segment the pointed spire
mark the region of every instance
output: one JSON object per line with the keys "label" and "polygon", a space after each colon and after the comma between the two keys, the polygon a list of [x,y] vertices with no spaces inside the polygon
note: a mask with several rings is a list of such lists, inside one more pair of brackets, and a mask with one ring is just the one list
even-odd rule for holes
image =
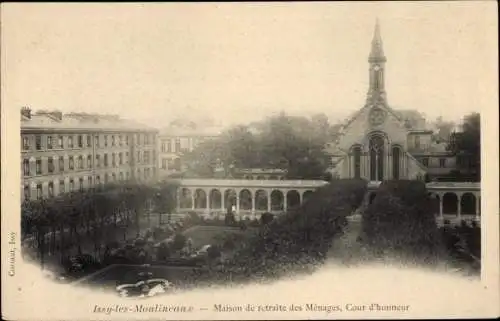
{"label": "pointed spire", "polygon": [[383,50],[382,41],[380,30],[379,18],[376,18],[375,28],[374,35],[372,41],[372,45],[369,60],[380,60],[385,61],[385,58]]}

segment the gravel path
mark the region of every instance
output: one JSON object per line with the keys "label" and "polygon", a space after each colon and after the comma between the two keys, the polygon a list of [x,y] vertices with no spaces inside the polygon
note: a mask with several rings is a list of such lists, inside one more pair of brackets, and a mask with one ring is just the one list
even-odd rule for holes
{"label": "gravel path", "polygon": [[343,235],[335,238],[331,247],[327,255],[328,257],[328,262],[350,266],[358,265],[368,259],[368,254],[357,240],[361,230],[361,222],[357,220],[349,220],[348,225],[344,229]]}

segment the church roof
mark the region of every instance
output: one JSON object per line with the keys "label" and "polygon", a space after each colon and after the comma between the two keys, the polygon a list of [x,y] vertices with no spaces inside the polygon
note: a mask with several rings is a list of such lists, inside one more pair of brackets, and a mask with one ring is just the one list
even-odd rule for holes
{"label": "church roof", "polygon": [[[341,133],[345,131],[349,126],[350,124],[356,120],[356,119],[362,112],[371,107],[372,106],[367,104],[367,105],[355,112],[346,122],[342,127],[341,129]],[[385,110],[394,116],[398,121],[403,122],[404,122],[404,120],[399,113],[389,106],[385,104],[383,106]]]}

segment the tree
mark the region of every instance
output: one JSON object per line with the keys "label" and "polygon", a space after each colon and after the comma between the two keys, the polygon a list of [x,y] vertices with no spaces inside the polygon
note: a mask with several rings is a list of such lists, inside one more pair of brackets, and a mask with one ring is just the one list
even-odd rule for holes
{"label": "tree", "polygon": [[236,222],[234,212],[233,214],[232,210],[228,210],[225,215],[224,221],[225,223],[225,225],[230,226],[234,225]]}
{"label": "tree", "polygon": [[21,204],[21,240],[24,242],[28,235],[32,235],[33,232],[34,234],[35,228],[34,222],[35,218],[35,214],[33,204],[34,204],[32,201],[26,200]]}
{"label": "tree", "polygon": [[236,272],[241,271],[246,275],[281,272],[283,268],[294,267],[306,268],[314,266],[324,258],[345,216],[349,215],[361,204],[367,188],[367,182],[359,180],[343,180],[339,179],[316,190],[311,196],[310,201],[306,202],[301,207],[278,216],[270,223],[262,226],[257,234],[251,237],[240,245],[232,258],[230,265]]}
{"label": "tree", "polygon": [[442,142],[448,142],[450,139],[450,137],[456,124],[454,122],[450,121],[444,121],[442,117],[438,117],[434,123],[436,130],[434,134],[434,140],[439,143]]}
{"label": "tree", "polygon": [[469,173],[475,181],[480,181],[481,169],[481,164],[480,156],[481,158],[480,125],[480,113],[472,113],[464,117],[462,127],[462,131],[458,132],[452,133],[450,141],[448,145],[448,150],[454,153],[457,158],[457,164],[459,168]]}
{"label": "tree", "polygon": [[181,233],[176,233],[178,234],[175,234],[171,247],[173,251],[181,250],[186,244],[187,240],[186,236]]}
{"label": "tree", "polygon": [[207,248],[207,256],[210,262],[212,262],[218,258],[221,257],[221,249],[217,246],[213,245]]}
{"label": "tree", "polygon": [[140,232],[140,217],[144,212],[147,202],[155,195],[156,191],[151,187],[146,185],[140,184],[135,185],[125,186],[123,197],[125,197],[125,202],[127,209],[134,213],[134,220],[136,227],[137,234]]}
{"label": "tree", "polygon": [[167,244],[163,243],[161,243],[158,248],[157,251],[157,259],[163,261],[169,258],[170,256],[170,250]]}
{"label": "tree", "polygon": [[383,182],[377,191],[377,196],[364,212],[362,221],[363,239],[369,247],[377,252],[391,251],[391,254],[401,255],[403,258],[420,259],[428,263],[434,263],[440,253],[440,247],[438,230],[431,206],[431,200],[424,183],[420,181],[397,180]]}
{"label": "tree", "polygon": [[46,201],[42,199],[43,200],[37,200],[34,204],[34,215],[33,220],[35,231],[36,238],[37,242],[38,255],[39,255],[42,268],[43,268],[45,260],[46,248],[46,234],[49,229],[49,225],[48,216],[49,214]]}
{"label": "tree", "polygon": [[323,113],[318,114],[314,115],[311,118],[311,125],[314,131],[315,137],[316,135],[318,139],[322,139],[326,140],[330,134],[330,130],[331,126],[330,126],[328,117]]}
{"label": "tree", "polygon": [[179,184],[173,180],[168,180],[160,183],[156,193],[156,197],[155,201],[156,205],[156,208],[159,213],[159,223],[161,226],[161,218],[163,213],[168,213],[170,217],[172,212],[176,209],[177,205],[177,192]]}
{"label": "tree", "polygon": [[[110,228],[111,219],[113,219],[115,228],[117,228],[117,215],[119,211],[127,213],[131,209],[140,208],[140,202],[130,195],[139,195],[138,200],[142,199],[141,193],[135,193],[141,187],[137,184],[118,185],[114,184],[108,184],[94,189],[62,194],[54,198],[34,201],[26,200],[21,207],[22,212],[21,223],[23,241],[28,235],[32,235],[35,242],[31,245],[37,247],[37,252],[43,262],[46,249],[55,252],[59,246],[61,258],[65,257],[66,249],[76,243],[80,254],[82,250],[82,233],[93,240],[95,252],[100,251],[103,238],[114,232]],[[144,194],[149,195],[151,189],[147,187]],[[46,233],[51,232],[50,236]],[[131,207],[127,205],[135,205]]]}
{"label": "tree", "polygon": [[287,170],[289,178],[320,179],[325,171],[327,163],[327,156],[323,150],[324,145],[329,139],[330,128],[327,117],[321,114],[313,116],[311,120],[305,117],[290,116],[283,113],[253,124],[251,131],[249,126],[238,126],[231,129],[216,139],[205,142],[183,157],[183,162],[187,163],[191,173],[203,177],[214,177],[217,167],[222,165],[225,173],[230,173],[232,164],[238,168],[278,168]]}
{"label": "tree", "polygon": [[266,225],[272,222],[274,218],[274,215],[271,213],[266,212],[261,215],[261,221],[262,225]]}

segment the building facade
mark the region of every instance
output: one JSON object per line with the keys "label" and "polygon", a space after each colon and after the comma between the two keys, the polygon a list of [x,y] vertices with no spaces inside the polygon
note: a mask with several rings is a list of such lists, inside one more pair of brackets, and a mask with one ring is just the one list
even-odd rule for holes
{"label": "building facade", "polygon": [[385,67],[387,60],[384,54],[379,24],[377,20],[368,60],[369,64],[369,87],[365,106],[358,111],[341,127],[337,140],[327,145],[326,151],[331,155],[331,164],[330,171],[334,178],[363,178],[372,181],[380,181],[390,179],[437,179],[441,176],[445,176],[456,169],[455,156],[446,150],[446,142],[436,142],[433,138],[433,131],[427,128],[425,119],[418,112],[411,110],[395,110],[389,106],[386,93],[385,82]]}
{"label": "building facade", "polygon": [[139,181],[148,181],[155,180],[157,173],[157,130],[123,119],[116,115],[101,115],[78,113],[63,114],[59,112],[52,112],[40,111],[36,113],[32,113],[31,109],[25,107],[21,111],[21,151],[22,199],[39,199],[107,183],[132,180]]}
{"label": "building facade", "polygon": [[168,177],[169,175],[182,173],[185,169],[181,159],[183,154],[193,151],[195,147],[204,141],[218,137],[222,132],[222,128],[213,126],[201,126],[189,121],[178,121],[180,120],[172,122],[167,128],[165,128],[160,132],[158,142],[159,156],[158,160],[159,174],[160,177]]}

